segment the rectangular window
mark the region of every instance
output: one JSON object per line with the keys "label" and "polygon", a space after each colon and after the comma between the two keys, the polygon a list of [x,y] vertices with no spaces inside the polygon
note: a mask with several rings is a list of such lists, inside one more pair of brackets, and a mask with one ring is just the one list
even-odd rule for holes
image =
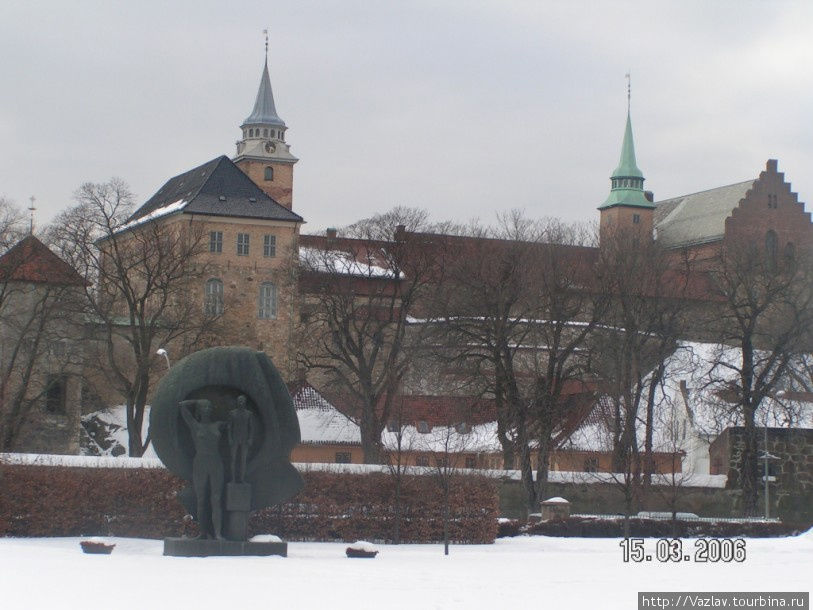
{"label": "rectangular window", "polygon": [[220,231],[210,231],[210,252],[215,253],[221,253],[222,251],[223,233]]}
{"label": "rectangular window", "polygon": [[249,256],[249,234],[245,233],[238,233],[237,238],[237,256]]}
{"label": "rectangular window", "polygon": [[471,456],[469,456],[465,458],[465,467],[469,469],[473,469],[476,468],[476,458]]}
{"label": "rectangular window", "polygon": [[419,455],[417,456],[416,457],[416,465],[419,466],[425,466],[423,467],[429,466],[429,457],[424,455]]}
{"label": "rectangular window", "polygon": [[264,257],[276,257],[276,235],[264,235]]}
{"label": "rectangular window", "polygon": [[258,309],[258,317],[262,319],[276,319],[277,315],[277,290],[275,285],[270,282],[265,282],[260,285]]}
{"label": "rectangular window", "polygon": [[640,215],[638,214],[633,214],[633,222],[634,224],[638,224],[640,221]]}
{"label": "rectangular window", "polygon": [[55,375],[57,376],[50,376],[48,380],[48,384],[46,392],[46,410],[51,413],[61,414],[65,414],[66,410],[66,391],[67,380],[65,376]]}
{"label": "rectangular window", "polygon": [[348,464],[352,463],[351,456],[351,452],[335,452],[335,463],[340,464]]}

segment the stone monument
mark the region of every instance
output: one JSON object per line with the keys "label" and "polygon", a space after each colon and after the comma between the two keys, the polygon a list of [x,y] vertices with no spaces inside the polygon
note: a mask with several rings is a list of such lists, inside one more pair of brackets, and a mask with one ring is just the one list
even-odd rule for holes
{"label": "stone monument", "polygon": [[150,414],[150,433],[156,453],[169,470],[190,483],[180,494],[180,500],[199,525],[199,538],[166,538],[163,554],[177,556],[248,555],[287,555],[287,544],[283,542],[254,542],[247,540],[249,513],[287,500],[303,488],[302,478],[290,463],[290,452],[300,439],[299,426],[292,400],[279,374],[266,354],[242,347],[217,347],[196,352],[177,362],[157,386]]}

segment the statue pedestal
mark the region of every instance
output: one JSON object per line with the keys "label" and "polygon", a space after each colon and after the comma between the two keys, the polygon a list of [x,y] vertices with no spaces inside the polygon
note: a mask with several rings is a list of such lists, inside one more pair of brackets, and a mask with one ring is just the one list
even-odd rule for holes
{"label": "statue pedestal", "polygon": [[165,538],[163,556],[188,557],[231,556],[270,556],[274,555],[287,557],[287,542],[258,542],[187,538]]}
{"label": "statue pedestal", "polygon": [[247,537],[249,512],[251,508],[251,485],[244,483],[232,483],[226,484],[226,510],[224,526],[224,534],[228,539],[235,540],[245,540]]}

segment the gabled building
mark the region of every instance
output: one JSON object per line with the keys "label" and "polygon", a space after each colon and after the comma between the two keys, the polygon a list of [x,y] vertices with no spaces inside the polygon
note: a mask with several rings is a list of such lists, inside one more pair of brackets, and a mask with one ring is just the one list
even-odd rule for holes
{"label": "gabled building", "polygon": [[129,218],[123,230],[148,223],[158,223],[169,226],[175,223],[187,223],[203,233],[207,251],[200,255],[200,263],[206,267],[208,277],[198,286],[189,287],[199,295],[201,309],[219,318],[218,343],[246,345],[267,352],[286,377],[291,377],[293,329],[297,308],[293,270],[297,262],[298,237],[303,218],[292,211],[293,156],[285,139],[286,126],[276,112],[266,59],[253,112],[241,125],[243,138],[237,143],[237,155],[233,161],[224,155],[171,178]]}
{"label": "gabled building", "polygon": [[0,257],[0,451],[79,453],[79,420],[81,413],[82,341],[83,337],[82,309],[85,281],[72,267],[62,260],[33,235],[28,235]]}

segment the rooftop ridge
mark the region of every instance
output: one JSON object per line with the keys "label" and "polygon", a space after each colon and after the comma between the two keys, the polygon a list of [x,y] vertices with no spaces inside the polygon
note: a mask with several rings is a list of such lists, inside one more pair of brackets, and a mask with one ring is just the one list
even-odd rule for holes
{"label": "rooftop ridge", "polygon": [[723,189],[741,185],[748,183],[752,183],[757,182],[758,178],[747,180],[745,180],[716,187],[714,187],[690,193],[683,194],[656,201],[655,205],[679,199]]}

